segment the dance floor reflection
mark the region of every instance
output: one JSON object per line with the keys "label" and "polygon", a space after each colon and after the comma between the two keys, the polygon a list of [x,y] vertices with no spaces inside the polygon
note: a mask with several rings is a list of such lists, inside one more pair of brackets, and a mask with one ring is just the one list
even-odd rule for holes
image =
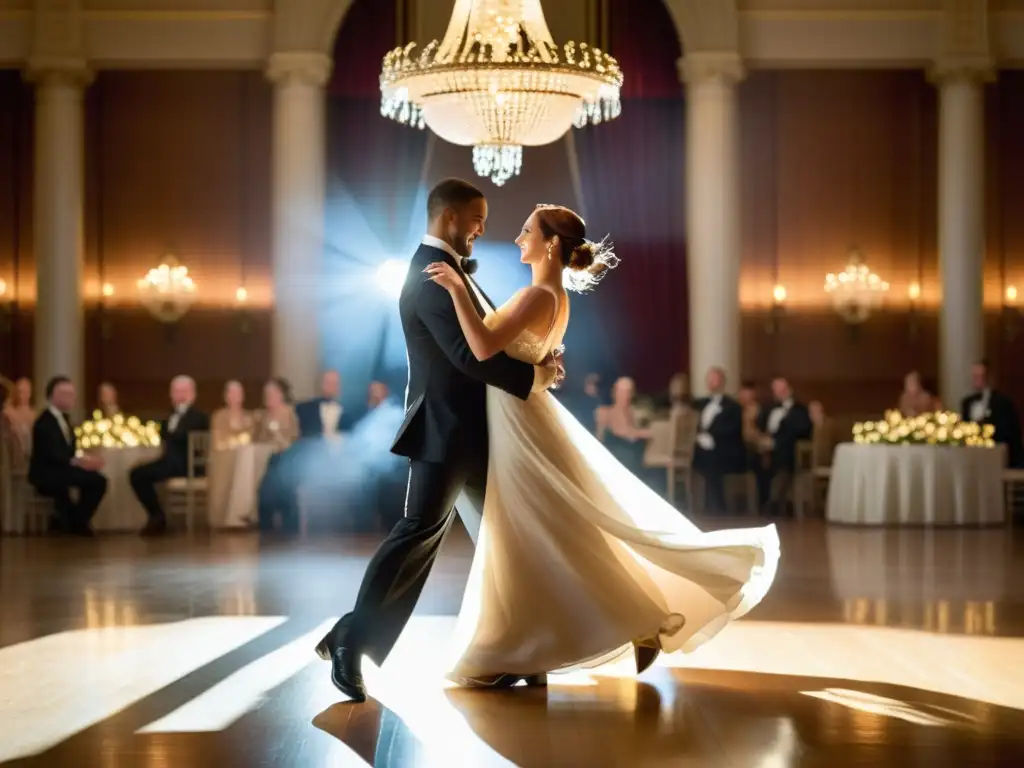
{"label": "dance floor reflection", "polygon": [[444,685],[441,674],[472,549],[461,535],[453,539],[425,593],[422,606],[384,667],[366,669],[373,700],[364,705],[342,704],[310,648],[337,610],[351,602],[373,540],[330,541],[262,548],[253,538],[229,537],[196,543],[115,538],[94,541],[0,540],[0,762],[6,765],[143,766],[665,766],[1024,765],[1024,599],[1017,588],[1024,573],[1024,557],[1010,531],[861,531],[808,524],[783,528],[784,560],[776,587],[763,606],[690,656],[668,656],[638,681],[627,662],[554,679],[547,690],[469,691]]}

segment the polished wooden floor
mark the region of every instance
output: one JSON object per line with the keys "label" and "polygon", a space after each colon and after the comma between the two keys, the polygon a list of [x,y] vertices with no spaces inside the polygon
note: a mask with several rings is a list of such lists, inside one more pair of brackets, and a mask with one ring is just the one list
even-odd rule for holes
{"label": "polished wooden floor", "polygon": [[127,536],[90,540],[0,539],[0,763],[13,765],[177,768],[281,766],[638,766],[1024,766],[1024,536],[1003,530],[855,530],[812,523],[782,525],[783,559],[777,582],[764,604],[692,656],[669,656],[638,680],[627,665],[555,679],[547,690],[465,691],[441,684],[447,643],[473,551],[461,531],[452,535],[412,622],[383,669],[366,669],[373,700],[361,706],[340,702],[311,646],[332,618],[349,607],[375,540],[357,538],[266,544],[249,535],[149,541]]}

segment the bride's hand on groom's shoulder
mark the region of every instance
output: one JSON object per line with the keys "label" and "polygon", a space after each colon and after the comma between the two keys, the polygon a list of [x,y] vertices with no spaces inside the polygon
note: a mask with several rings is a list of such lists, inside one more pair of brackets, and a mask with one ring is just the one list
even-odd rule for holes
{"label": "bride's hand on groom's shoulder", "polygon": [[464,287],[463,283],[455,269],[445,262],[435,262],[428,265],[424,270],[430,280],[438,284],[450,293],[460,287]]}

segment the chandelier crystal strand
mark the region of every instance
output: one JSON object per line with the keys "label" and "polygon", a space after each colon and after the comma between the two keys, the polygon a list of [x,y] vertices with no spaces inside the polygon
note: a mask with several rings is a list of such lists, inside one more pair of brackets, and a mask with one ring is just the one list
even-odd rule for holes
{"label": "chandelier crystal strand", "polygon": [[621,113],[620,91],[624,77],[615,59],[596,48],[571,42],[560,48],[553,41],[539,0],[457,0],[445,37],[418,50],[413,42],[386,54],[381,72],[381,114],[416,128],[428,127],[439,137],[454,144],[474,147],[474,165],[479,174],[501,184],[520,172],[523,147],[549,144],[561,138],[569,129],[614,119]]}

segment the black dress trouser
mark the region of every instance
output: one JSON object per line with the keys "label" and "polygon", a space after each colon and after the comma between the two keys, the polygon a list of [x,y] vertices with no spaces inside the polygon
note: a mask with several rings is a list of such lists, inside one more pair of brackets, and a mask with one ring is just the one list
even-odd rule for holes
{"label": "black dress trouser", "polygon": [[334,647],[344,646],[370,657],[380,665],[390,652],[413,611],[454,517],[454,504],[461,493],[465,493],[470,503],[482,511],[487,472],[486,450],[473,452],[442,464],[411,460],[406,495],[404,517],[397,522],[368,565],[353,610],[339,621],[333,630]]}

